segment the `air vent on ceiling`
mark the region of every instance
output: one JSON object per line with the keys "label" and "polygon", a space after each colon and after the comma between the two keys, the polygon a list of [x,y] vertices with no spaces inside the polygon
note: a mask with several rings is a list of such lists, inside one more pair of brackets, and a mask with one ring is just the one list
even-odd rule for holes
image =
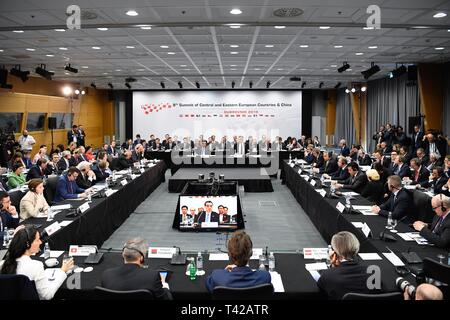
{"label": "air vent on ceiling", "polygon": [[346,37],[347,40],[356,40],[359,38],[355,37]]}
{"label": "air vent on ceiling", "polygon": [[273,11],[273,15],[277,17],[285,18],[296,17],[301,15],[305,12],[302,9],[298,8],[280,8]]}
{"label": "air vent on ceiling", "polygon": [[[81,13],[81,19],[84,20],[93,20],[97,18],[99,16],[94,12],[86,10],[82,10]],[[67,16],[69,16],[72,14],[66,13]]]}
{"label": "air vent on ceiling", "polygon": [[299,77],[292,77],[291,76],[290,81],[301,81],[301,78]]}

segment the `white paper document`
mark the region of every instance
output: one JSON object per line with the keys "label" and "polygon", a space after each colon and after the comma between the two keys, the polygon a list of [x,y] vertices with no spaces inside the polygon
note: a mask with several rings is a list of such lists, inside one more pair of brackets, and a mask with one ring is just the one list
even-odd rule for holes
{"label": "white paper document", "polygon": [[355,192],[351,191],[349,192],[342,192],[342,195],[354,196],[358,196],[359,194]]}
{"label": "white paper document", "polygon": [[[64,252],[65,251],[61,251],[51,250],[50,253],[50,258],[57,258],[63,254]],[[43,254],[39,257],[44,258],[44,254]]]}
{"label": "white paper document", "polygon": [[363,260],[368,260],[366,261],[375,260],[382,260],[382,257],[380,256],[376,253],[359,253],[360,258]]}
{"label": "white paper document", "polygon": [[229,261],[229,257],[227,253],[210,253],[209,256],[209,260],[212,261]]}
{"label": "white paper document", "polygon": [[320,276],[321,276],[319,272],[314,270],[310,270],[309,272],[315,281],[316,283],[319,280]]}
{"label": "white paper document", "polygon": [[383,253],[383,254],[393,265],[397,267],[398,266],[405,266],[405,265],[395,253],[389,252],[391,253]]}
{"label": "white paper document", "polygon": [[285,292],[281,276],[278,272],[274,271],[275,272],[270,272],[271,278],[271,282],[274,288],[274,292]]}
{"label": "white paper document", "polygon": [[305,266],[306,270],[311,271],[325,270],[328,269],[326,263],[324,262],[320,262],[316,263],[309,263],[305,264]]}
{"label": "white paper document", "polygon": [[71,204],[66,204],[62,205],[59,205],[51,206],[52,210],[62,210],[69,209],[71,208]]}
{"label": "white paper document", "polygon": [[65,227],[69,225],[74,221],[72,220],[66,220],[59,223],[59,225],[63,227]]}
{"label": "white paper document", "polygon": [[372,206],[368,205],[353,205],[353,208],[356,210],[371,210]]}
{"label": "white paper document", "polygon": [[364,227],[364,223],[360,222],[352,222],[353,225],[357,228],[362,228]]}

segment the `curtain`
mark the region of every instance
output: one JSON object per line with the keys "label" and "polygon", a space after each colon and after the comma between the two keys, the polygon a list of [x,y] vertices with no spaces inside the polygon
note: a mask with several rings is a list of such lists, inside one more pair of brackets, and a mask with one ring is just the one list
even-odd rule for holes
{"label": "curtain", "polygon": [[355,142],[356,138],[355,126],[352,113],[352,109],[350,99],[350,95],[345,93],[345,89],[341,89],[337,91],[336,110],[335,136],[337,144],[342,139],[346,140],[349,147]]}
{"label": "curtain", "polygon": [[407,74],[395,79],[384,78],[368,82],[367,99],[367,120],[366,133],[368,150],[373,151],[375,147],[375,142],[372,138],[373,134],[378,130],[379,126],[388,123],[398,126],[401,125],[408,136],[408,121],[409,117],[419,115],[420,111],[418,87],[416,82],[410,84]]}

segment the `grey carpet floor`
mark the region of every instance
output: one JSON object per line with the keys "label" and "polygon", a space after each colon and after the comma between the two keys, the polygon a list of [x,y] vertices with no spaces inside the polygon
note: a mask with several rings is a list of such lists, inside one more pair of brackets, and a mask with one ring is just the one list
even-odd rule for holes
{"label": "grey carpet floor", "polygon": [[[244,193],[241,187],[241,200],[247,233],[251,236],[254,248],[264,248],[268,246],[269,250],[290,252],[300,250],[305,247],[324,247],[326,244],[304,211],[286,186],[282,185],[280,180],[272,178],[274,193]],[[103,245],[103,249],[121,250],[125,240],[135,237],[142,237],[147,240],[150,246],[163,247],[179,246],[183,251],[202,251],[206,250],[213,251],[219,249],[224,250],[228,234],[182,232],[172,229],[172,223],[178,198],[178,194],[168,192],[167,182],[160,185],[113,234]],[[170,176],[167,172],[166,182]]]}

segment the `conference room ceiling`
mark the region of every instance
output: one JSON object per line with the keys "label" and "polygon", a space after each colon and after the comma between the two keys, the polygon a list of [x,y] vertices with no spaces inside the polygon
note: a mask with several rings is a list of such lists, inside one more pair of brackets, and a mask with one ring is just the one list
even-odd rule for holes
{"label": "conference room ceiling", "polygon": [[[40,64],[46,64],[46,69],[55,72],[53,79],[79,82],[86,86],[94,82],[98,88],[108,88],[108,83],[112,83],[115,89],[125,89],[125,78],[132,77],[138,81],[131,83],[132,89],[160,89],[163,80],[166,89],[178,89],[180,80],[184,89],[194,89],[198,80],[201,89],[230,88],[233,80],[238,88],[249,88],[249,83],[253,82],[253,88],[265,88],[270,80],[270,88],[299,88],[304,80],[307,88],[317,88],[322,81],[324,88],[333,88],[339,81],[344,85],[351,81],[364,81],[360,71],[368,69],[373,61],[382,69],[373,78],[384,77],[399,63],[439,62],[448,61],[450,56],[450,17],[436,18],[432,16],[439,12],[450,13],[450,1],[434,0],[308,0],[304,1],[294,0],[243,0],[230,2],[221,0],[134,0],[129,1],[109,0],[18,0],[0,2],[0,62],[9,68],[20,63],[22,70],[33,71]],[[66,24],[66,8],[73,3],[82,9],[81,30],[68,30]],[[374,4],[381,7],[381,29],[366,30],[367,7]],[[273,13],[280,8],[300,8],[299,15],[294,17],[278,17]],[[69,63],[80,71],[76,75],[63,69]],[[336,70],[346,62],[352,67],[341,74]],[[235,16],[229,11],[238,7],[243,13]],[[137,12],[137,16],[126,15],[131,8]],[[301,82],[288,80],[292,76],[301,77]],[[241,24],[240,28],[231,28],[229,24]],[[144,30],[141,25],[152,27]],[[96,28],[107,28],[104,32]]]}

